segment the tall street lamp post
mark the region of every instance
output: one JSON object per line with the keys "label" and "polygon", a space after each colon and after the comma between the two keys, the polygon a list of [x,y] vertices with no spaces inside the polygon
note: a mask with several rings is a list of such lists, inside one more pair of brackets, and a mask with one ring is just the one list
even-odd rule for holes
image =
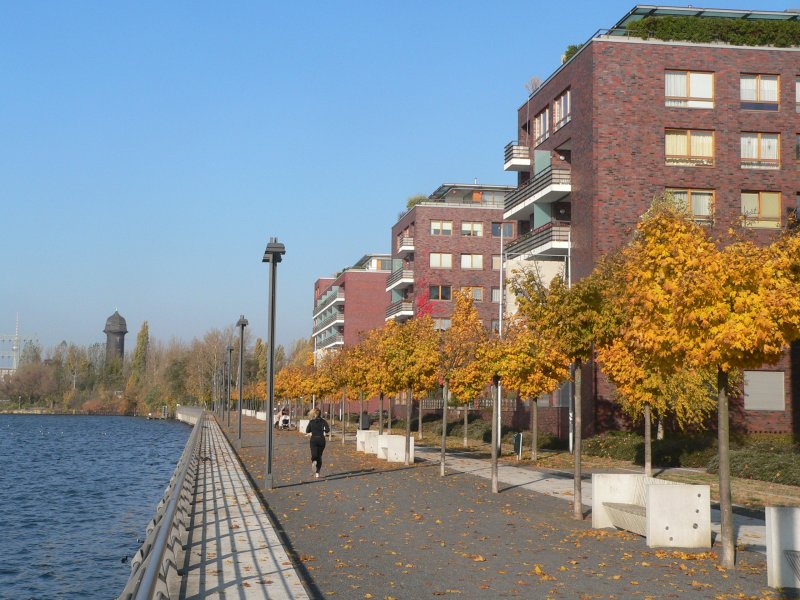
{"label": "tall street lamp post", "polygon": [[239,320],[236,325],[240,330],[239,366],[239,371],[237,383],[238,391],[237,414],[238,412],[237,439],[239,448],[241,447],[242,425],[242,411],[243,389],[243,378],[244,332],[244,327],[248,325],[248,321],[241,315]]}
{"label": "tall street lamp post", "polygon": [[264,481],[264,490],[273,490],[273,476],[272,472],[273,452],[273,435],[272,418],[274,410],[274,352],[275,330],[276,298],[276,282],[277,266],[285,252],[285,245],[278,242],[276,237],[271,237],[267,246],[262,261],[270,264],[269,290],[268,337],[267,400],[265,420],[266,428],[266,467]]}
{"label": "tall street lamp post", "polygon": [[232,365],[232,356],[233,348],[230,344],[227,347],[228,354],[227,369],[227,395],[226,399],[227,411],[227,427],[230,428],[231,397],[231,383],[232,375],[231,377]]}

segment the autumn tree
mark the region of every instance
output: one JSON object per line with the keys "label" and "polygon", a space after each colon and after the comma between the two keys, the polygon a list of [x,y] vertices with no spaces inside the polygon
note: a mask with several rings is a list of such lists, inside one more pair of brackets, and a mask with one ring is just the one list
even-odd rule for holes
{"label": "autumn tree", "polygon": [[717,374],[717,398],[722,565],[729,568],[734,566],[734,537],[730,488],[728,391],[730,374],[737,369],[756,368],[779,359],[790,341],[800,336],[800,240],[796,233],[786,233],[768,247],[759,247],[748,241],[736,241],[720,250],[704,229],[690,220],[684,209],[667,197],[657,199],[640,223],[632,247],[641,266],[631,273],[629,285],[633,293],[625,300],[630,329],[635,333],[626,340],[632,352],[648,367],[669,375],[682,369],[714,369]]}
{"label": "autumn tree", "polygon": [[136,414],[137,408],[141,399],[147,364],[147,359],[149,343],[149,329],[148,322],[144,321],[137,335],[137,339],[131,363],[131,367],[125,390],[126,407],[124,411],[128,414]]}
{"label": "autumn tree", "polygon": [[430,391],[437,383],[437,377],[439,334],[433,327],[433,320],[429,315],[412,319],[400,325],[395,321],[389,321],[384,328],[386,334],[381,338],[382,356],[385,361],[384,367],[387,373],[389,391],[398,393],[402,391],[406,391],[406,426],[405,465],[410,464],[410,447],[412,406],[414,395]]}
{"label": "autumn tree", "polygon": [[455,304],[451,319],[451,326],[441,334],[441,348],[439,354],[439,376],[443,383],[442,442],[440,460],[440,475],[445,476],[445,468],[448,402],[452,393],[456,402],[464,407],[464,434],[466,443],[468,416],[467,405],[482,392],[491,378],[487,363],[477,361],[477,353],[482,345],[486,343],[487,333],[474,305],[472,296],[463,290],[455,293]]}

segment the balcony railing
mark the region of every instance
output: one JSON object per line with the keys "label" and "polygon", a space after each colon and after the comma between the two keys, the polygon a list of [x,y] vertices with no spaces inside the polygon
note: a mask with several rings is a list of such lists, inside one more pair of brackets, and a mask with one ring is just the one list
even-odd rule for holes
{"label": "balcony railing", "polygon": [[386,311],[386,321],[394,318],[399,319],[413,317],[413,304],[411,301],[402,300],[389,304]]}
{"label": "balcony railing", "polygon": [[323,349],[335,345],[343,345],[343,334],[335,334],[317,340],[316,345],[317,350]]}
{"label": "balcony railing", "polygon": [[409,253],[414,252],[415,249],[414,244],[414,238],[410,236],[403,236],[398,239],[397,250],[398,254],[403,255]]}
{"label": "balcony railing", "polygon": [[315,325],[314,330],[315,334],[319,333],[325,329],[329,327],[338,321],[339,322],[344,323],[344,312],[337,312],[325,318]]}
{"label": "balcony railing", "polygon": [[333,289],[319,298],[315,304],[314,310],[313,312],[315,316],[326,309],[333,304],[345,301],[345,291],[337,286],[335,289]]}
{"label": "balcony railing", "polygon": [[387,279],[386,291],[389,291],[393,289],[405,287],[413,284],[414,278],[413,270],[407,269],[399,269],[392,272]]}
{"label": "balcony railing", "polygon": [[555,250],[554,254],[563,255],[569,246],[571,226],[570,222],[564,221],[552,221],[517,238],[506,247],[506,256],[510,257],[519,256],[528,253],[535,255],[547,249]]}
{"label": "balcony railing", "polygon": [[522,145],[516,140],[506,145],[504,151],[504,170],[509,171],[515,171],[530,169],[531,162],[530,149],[527,145]]}
{"label": "balcony railing", "polygon": [[[509,219],[509,214],[513,209],[539,194],[545,191],[548,187],[559,186],[571,186],[571,174],[570,170],[564,169],[554,169],[551,167],[547,167],[528,182],[506,197],[505,202],[505,216]],[[546,201],[553,201],[569,193],[561,190],[551,199],[547,197]]]}
{"label": "balcony railing", "polygon": [[741,161],[741,169],[766,169],[775,170],[780,169],[780,161],[776,159],[743,159]]}

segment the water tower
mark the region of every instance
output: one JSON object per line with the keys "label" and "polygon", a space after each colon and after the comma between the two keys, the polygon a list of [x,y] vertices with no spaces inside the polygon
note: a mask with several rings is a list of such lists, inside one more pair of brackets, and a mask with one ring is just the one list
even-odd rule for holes
{"label": "water tower", "polygon": [[103,332],[107,334],[106,351],[106,363],[112,359],[117,358],[123,361],[124,355],[124,337],[127,332],[126,321],[117,311],[107,319]]}

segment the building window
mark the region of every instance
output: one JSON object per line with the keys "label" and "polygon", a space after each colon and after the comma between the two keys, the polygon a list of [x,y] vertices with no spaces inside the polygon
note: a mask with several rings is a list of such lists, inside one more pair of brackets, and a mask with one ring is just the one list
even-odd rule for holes
{"label": "building window", "polygon": [[440,221],[431,221],[431,236],[452,236],[452,221]]}
{"label": "building window", "polygon": [[496,334],[499,333],[500,323],[500,321],[496,319],[492,319],[490,327],[491,327],[491,331]]}
{"label": "building window", "polygon": [[741,194],[741,199],[742,215],[744,218],[744,225],[748,227],[767,228],[776,228],[780,227],[781,221],[781,197],[779,192],[756,192],[748,191]]}
{"label": "building window", "polygon": [[451,318],[434,318],[434,329],[440,331],[448,330],[451,326]]}
{"label": "building window", "polygon": [[571,91],[568,89],[556,98],[554,102],[553,115],[554,123],[553,130],[557,130],[568,123],[571,118]]}
{"label": "building window", "polygon": [[451,301],[451,285],[430,285],[429,288],[429,299],[432,300]]}
{"label": "building window", "polygon": [[501,301],[501,291],[499,287],[492,287],[491,290],[491,301],[494,303],[500,303]]}
{"label": "building window", "polygon": [[742,74],[740,78],[740,92],[741,108],[751,110],[764,110],[777,111],[779,107],[779,77],[776,75],[752,74]]}
{"label": "building window", "polygon": [[509,222],[499,223],[501,222],[492,222],[492,237],[500,237],[502,232],[502,236],[509,239],[513,236],[514,228],[514,224]]}
{"label": "building window", "polygon": [[684,71],[665,71],[665,106],[670,107],[703,108],[714,108],[714,74]]}
{"label": "building window", "polygon": [[378,259],[378,270],[382,270],[391,271],[392,267],[392,263],[391,259]]}
{"label": "building window", "polygon": [[672,195],[675,199],[685,203],[691,213],[694,220],[701,221],[711,221],[713,215],[714,197],[714,190],[688,189],[669,189],[665,190]]}
{"label": "building window", "polygon": [[501,256],[499,255],[492,255],[492,269],[495,270],[499,271],[501,268],[502,261],[501,260]]}
{"label": "building window", "polygon": [[479,222],[462,222],[461,227],[461,236],[478,237],[483,237],[483,223]]}
{"label": "building window", "polygon": [[800,134],[796,134],[795,155],[796,160],[800,160]]}
{"label": "building window", "polygon": [[666,130],[665,137],[666,164],[677,166],[714,166],[714,132],[701,130],[679,130]]}
{"label": "building window", "polygon": [[549,137],[550,110],[548,106],[534,117],[534,138],[533,140],[534,146],[539,145]]}
{"label": "building window", "polygon": [[430,268],[452,268],[452,254],[448,253],[430,253]]}
{"label": "building window", "polygon": [[796,107],[796,112],[800,112],[800,77],[796,77],[795,90],[795,95],[796,101],[795,99]]}
{"label": "building window", "polygon": [[474,302],[483,302],[483,287],[461,287],[462,291],[470,295]]}
{"label": "building window", "polygon": [[784,373],[780,371],[744,371],[744,410],[762,410],[785,411]]}
{"label": "building window", "polygon": [[483,268],[482,260],[483,256],[480,254],[461,254],[461,269],[470,269],[479,270]]}
{"label": "building window", "polygon": [[754,133],[742,133],[741,138],[741,167],[751,169],[776,169],[780,168],[780,134]]}

